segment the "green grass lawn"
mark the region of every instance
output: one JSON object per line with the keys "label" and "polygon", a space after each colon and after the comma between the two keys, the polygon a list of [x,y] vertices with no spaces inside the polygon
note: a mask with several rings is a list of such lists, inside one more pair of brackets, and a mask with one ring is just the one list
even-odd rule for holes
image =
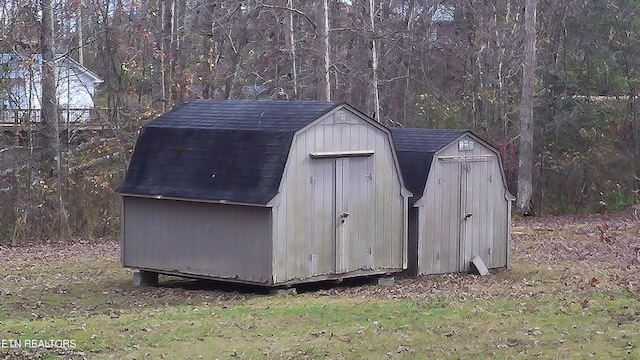
{"label": "green grass lawn", "polygon": [[[513,230],[512,266],[483,277],[467,274],[450,274],[398,279],[395,284],[379,286],[355,282],[341,285],[311,287],[296,295],[274,296],[208,282],[161,277],[161,288],[137,288],[132,285],[132,272],[120,266],[118,243],[113,241],[79,242],[63,245],[40,244],[14,248],[0,247],[0,340],[4,340],[0,358],[211,359],[280,358],[305,359],[385,359],[389,358],[480,359],[540,358],[547,359],[640,359],[640,327],[639,266],[635,251],[640,245],[640,223],[628,215],[612,216],[562,217],[516,220]],[[66,339],[76,346],[55,348]],[[31,341],[51,341],[31,348]]]}

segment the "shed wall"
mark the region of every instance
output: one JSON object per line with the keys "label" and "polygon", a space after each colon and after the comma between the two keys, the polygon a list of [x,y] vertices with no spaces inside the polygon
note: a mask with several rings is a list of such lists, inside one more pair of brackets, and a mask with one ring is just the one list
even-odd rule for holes
{"label": "shed wall", "polygon": [[[397,169],[388,133],[347,110],[342,109],[319,120],[295,136],[283,177],[280,194],[274,202],[274,276],[276,283],[332,274],[361,273],[373,273],[387,270],[398,271],[406,267],[406,200],[401,193],[400,175]],[[360,157],[344,157],[311,159],[310,152],[351,151],[373,150],[373,155]],[[347,217],[341,217],[342,213],[348,213]]]}
{"label": "shed wall", "polygon": [[122,257],[123,265],[129,267],[207,277],[265,284],[271,284],[271,212],[268,208],[171,200],[129,197],[125,196],[123,200]]}
{"label": "shed wall", "polygon": [[471,137],[475,144],[473,151],[459,151],[457,141],[440,150],[434,158],[430,173],[428,177],[423,198],[416,203],[419,209],[419,228],[418,261],[419,273],[426,274],[465,271],[470,270],[469,260],[478,254],[488,268],[502,267],[507,265],[507,255],[510,224],[509,203],[505,197],[506,189],[497,154]]}

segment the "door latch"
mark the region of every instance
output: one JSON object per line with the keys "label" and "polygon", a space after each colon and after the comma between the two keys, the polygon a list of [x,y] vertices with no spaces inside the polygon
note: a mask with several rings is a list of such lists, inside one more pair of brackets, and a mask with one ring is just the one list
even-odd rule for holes
{"label": "door latch", "polygon": [[464,218],[464,220],[466,220],[472,217],[472,213],[467,213]]}
{"label": "door latch", "polygon": [[345,223],[345,219],[350,215],[348,212],[343,212],[341,214],[340,213],[341,223]]}

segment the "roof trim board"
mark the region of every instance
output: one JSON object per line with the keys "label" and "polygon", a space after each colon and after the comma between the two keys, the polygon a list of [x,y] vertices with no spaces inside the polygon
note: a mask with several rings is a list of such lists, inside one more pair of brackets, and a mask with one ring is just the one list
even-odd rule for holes
{"label": "roof trim board", "polygon": [[214,204],[220,204],[237,205],[259,207],[272,207],[268,204],[250,203],[229,201],[223,200],[215,200],[199,199],[189,198],[175,197],[159,195],[142,195],[138,194],[118,193],[121,196],[152,199],[161,200],[185,201],[190,202],[196,202]]}
{"label": "roof trim board", "polygon": [[490,161],[496,156],[494,155],[477,155],[473,156],[437,156],[438,161],[449,162],[479,162]]}
{"label": "roof trim board", "polygon": [[330,158],[354,157],[368,157],[374,155],[374,150],[353,150],[349,151],[334,151],[316,152],[312,152],[309,154],[311,158],[315,159]]}

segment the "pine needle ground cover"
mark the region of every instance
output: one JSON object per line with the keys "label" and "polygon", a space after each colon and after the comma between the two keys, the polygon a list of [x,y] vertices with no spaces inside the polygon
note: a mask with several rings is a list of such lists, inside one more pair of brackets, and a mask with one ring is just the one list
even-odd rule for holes
{"label": "pine needle ground cover", "polygon": [[300,287],[298,295],[275,296],[256,289],[161,276],[161,287],[140,288],[132,286],[132,271],[121,267],[119,244],[113,240],[78,241],[67,244],[35,244],[19,247],[0,247],[0,358],[183,359],[241,358],[346,359],[432,358],[436,359],[529,358],[558,359],[595,358],[638,359],[640,355],[640,222],[631,214],[572,217],[548,217],[514,220],[510,270],[492,270],[491,276],[481,277],[469,274],[449,274],[397,279],[392,285],[370,285],[360,282]]}

